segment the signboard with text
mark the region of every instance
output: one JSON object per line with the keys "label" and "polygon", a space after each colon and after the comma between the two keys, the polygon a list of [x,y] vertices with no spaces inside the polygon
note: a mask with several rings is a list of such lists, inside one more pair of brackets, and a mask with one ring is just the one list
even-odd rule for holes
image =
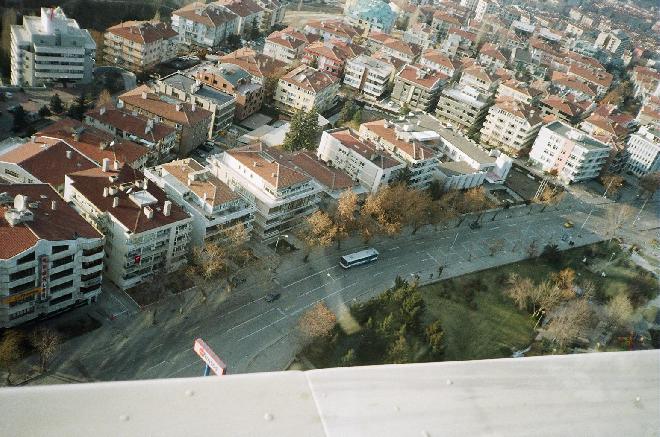
{"label": "signboard with text", "polygon": [[212,350],[203,340],[198,338],[194,343],[194,350],[202,359],[216,375],[221,376],[225,374],[226,370],[226,366]]}

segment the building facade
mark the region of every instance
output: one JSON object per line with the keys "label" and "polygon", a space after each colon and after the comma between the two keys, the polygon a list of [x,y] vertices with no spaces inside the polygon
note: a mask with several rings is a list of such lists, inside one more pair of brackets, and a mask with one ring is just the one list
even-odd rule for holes
{"label": "building facade", "polygon": [[626,148],[627,162],[626,160],[625,169],[640,177],[650,173],[660,171],[660,130],[658,127],[646,126],[642,126],[638,132],[630,136]]}
{"label": "building facade", "polygon": [[100,293],[103,272],[104,244],[103,236],[81,218],[50,186],[43,184],[0,185],[0,233],[3,243],[0,248],[0,327],[7,328],[56,313],[83,303],[93,303]]}
{"label": "building facade", "polygon": [[168,25],[160,22],[139,21],[121,22],[107,29],[104,35],[104,59],[111,65],[116,65],[134,72],[140,72],[151,69],[159,64],[175,58],[179,47],[179,34]]}
{"label": "building facade", "polygon": [[491,100],[488,96],[478,89],[469,86],[463,87],[455,85],[449,88],[443,89],[440,95],[436,110],[436,114],[438,118],[469,134],[473,133],[479,130],[491,104]]}
{"label": "building facade", "polygon": [[488,146],[502,150],[511,155],[518,156],[525,152],[532,144],[542,124],[542,120],[539,110],[513,100],[505,98],[499,100],[489,108],[484,124],[480,132],[480,142]]}
{"label": "building facade", "polygon": [[320,114],[335,105],[337,93],[339,89],[340,85],[338,78],[305,65],[301,65],[279,79],[275,93],[274,99],[278,107],[287,112],[292,113],[300,109],[308,111],[315,107]]}
{"label": "building facade", "polygon": [[80,28],[75,20],[67,18],[61,8],[42,8],[40,17],[23,16],[23,25],[11,25],[11,84],[19,86],[36,86],[51,85],[56,82],[87,84],[92,81],[96,54],[96,44],[87,30]]}
{"label": "building facade", "polygon": [[412,108],[419,109],[425,112],[432,111],[436,106],[442,86],[449,80],[449,77],[439,72],[434,71],[427,67],[417,64],[406,65],[396,76],[392,93],[391,98]]}
{"label": "building facade", "polygon": [[354,89],[358,90],[368,98],[377,99],[383,95],[387,89],[395,71],[394,66],[384,61],[364,55],[360,55],[347,62],[343,82],[346,85]]}
{"label": "building facade", "polygon": [[172,28],[179,34],[180,39],[180,43],[190,46],[199,46],[211,48],[219,45],[226,40],[227,36],[238,34],[239,31],[240,19],[237,15],[218,4],[212,3],[193,2],[177,10],[172,13],[171,24]]}

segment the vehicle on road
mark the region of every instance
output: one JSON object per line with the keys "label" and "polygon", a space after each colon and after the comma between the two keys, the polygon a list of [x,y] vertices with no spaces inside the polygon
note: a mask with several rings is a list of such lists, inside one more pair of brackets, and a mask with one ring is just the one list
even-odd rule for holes
{"label": "vehicle on road", "polygon": [[471,222],[469,225],[470,229],[474,229],[473,230],[481,228],[483,226],[480,223],[475,221],[476,222]]}
{"label": "vehicle on road", "polygon": [[379,253],[375,248],[369,248],[364,250],[345,255],[340,258],[340,265],[345,269],[355,266],[364,264],[376,261],[378,259]]}
{"label": "vehicle on road", "polygon": [[566,221],[563,226],[566,228],[573,228],[574,226],[573,222],[569,221]]}
{"label": "vehicle on road", "polygon": [[275,301],[279,299],[281,295],[282,294],[278,293],[271,292],[266,295],[264,299],[267,302],[271,302]]}

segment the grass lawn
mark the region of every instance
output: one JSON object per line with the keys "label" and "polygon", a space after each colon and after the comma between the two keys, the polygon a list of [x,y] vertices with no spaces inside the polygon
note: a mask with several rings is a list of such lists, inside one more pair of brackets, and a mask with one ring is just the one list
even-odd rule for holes
{"label": "grass lawn", "polygon": [[[620,293],[628,293],[634,304],[638,305],[657,294],[657,289],[653,287],[653,277],[632,262],[629,253],[613,240],[562,252],[560,258],[552,265],[540,257],[446,280],[418,288],[425,305],[421,318],[422,325],[427,326],[439,319],[444,335],[444,361],[510,357],[513,351],[523,349],[533,343],[536,336],[535,322],[527,312],[518,309],[503,293],[507,286],[506,281],[512,273],[529,278],[536,283],[549,279],[551,274],[565,268],[572,268],[576,274],[575,282],[578,287],[590,280],[596,286],[595,300],[601,303]],[[370,342],[360,341],[361,331],[358,327],[358,333],[340,335],[330,342],[326,339],[318,340],[305,350],[305,356],[317,367],[341,366],[341,358],[349,348],[365,349],[363,355],[369,364],[386,363],[386,357],[372,355]],[[543,353],[536,344],[530,355]],[[375,315],[384,309],[376,307]]]}

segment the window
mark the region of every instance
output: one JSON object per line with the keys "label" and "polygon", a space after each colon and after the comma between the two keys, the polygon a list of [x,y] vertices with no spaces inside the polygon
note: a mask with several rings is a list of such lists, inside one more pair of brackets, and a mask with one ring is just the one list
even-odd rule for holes
{"label": "window", "polygon": [[69,249],[69,246],[67,245],[60,245],[56,246],[53,246],[52,249],[52,254],[60,253]]}
{"label": "window", "polygon": [[54,299],[50,300],[50,305],[56,305],[60,303],[64,302],[71,299],[72,297],[72,293],[68,293],[64,295]]}
{"label": "window", "polygon": [[70,276],[73,272],[73,268],[70,268],[60,272],[57,273],[50,275],[51,282],[52,281],[68,276]]}
{"label": "window", "polygon": [[52,263],[52,268],[54,268],[65,265],[72,262],[74,259],[74,257],[75,256],[71,255],[66,257],[55,260]]}
{"label": "window", "polygon": [[9,275],[9,281],[12,282],[18,279],[28,277],[35,274],[35,268],[33,267],[20,271],[19,271]]}

